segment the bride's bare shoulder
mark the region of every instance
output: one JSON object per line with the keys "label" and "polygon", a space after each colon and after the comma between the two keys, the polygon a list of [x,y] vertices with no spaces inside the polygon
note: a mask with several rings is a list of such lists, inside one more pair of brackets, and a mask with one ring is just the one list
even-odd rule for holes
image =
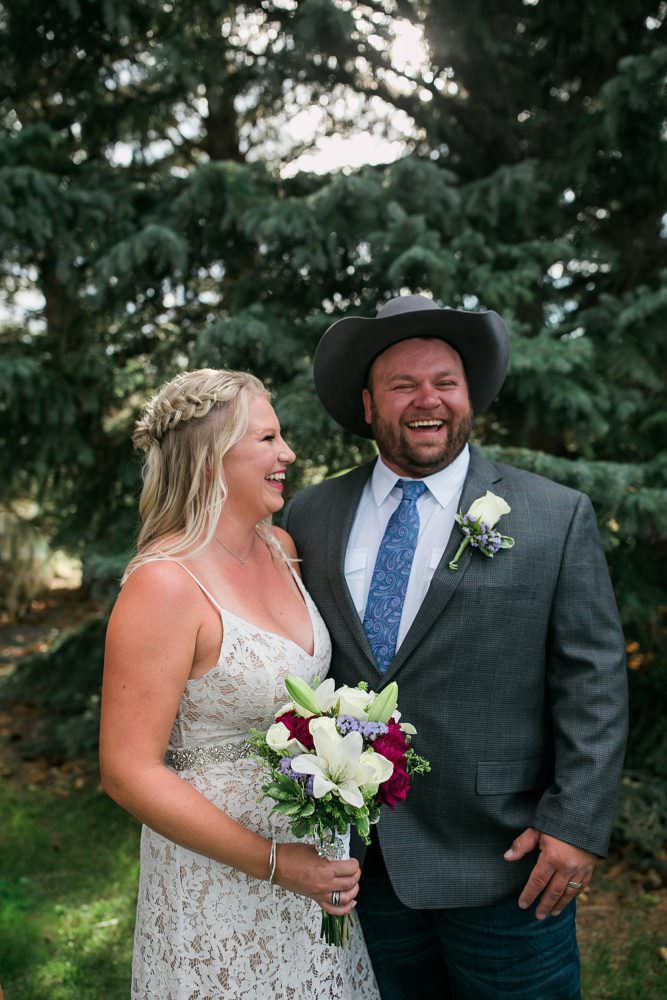
{"label": "bride's bare shoulder", "polygon": [[290,559],[298,560],[298,553],[294,541],[289,533],[283,529],[277,526],[273,526],[272,531],[274,538]]}
{"label": "bride's bare shoulder", "polygon": [[132,569],[122,587],[113,611],[113,619],[141,616],[146,620],[165,627],[165,619],[173,616],[182,623],[188,620],[198,621],[205,601],[199,588],[184,568],[175,561],[166,558],[150,560]]}

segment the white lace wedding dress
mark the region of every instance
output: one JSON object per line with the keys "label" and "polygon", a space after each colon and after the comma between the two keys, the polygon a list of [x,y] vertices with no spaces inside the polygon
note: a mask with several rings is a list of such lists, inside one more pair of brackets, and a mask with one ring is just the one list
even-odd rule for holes
{"label": "white lace wedding dress", "polygon": [[[355,916],[349,949],[334,949],[320,940],[321,911],[317,903],[183,848],[144,826],[141,843],[141,866],[132,975],[132,1000],[325,1000],[378,1000],[379,994],[359,925]],[[187,682],[170,738],[171,750],[218,746],[243,741],[251,727],[265,728],[273,722],[275,709],[285,702],[284,676],[294,673],[308,680],[327,675],[331,644],[322,619],[299,581],[311,618],[315,645],[312,657],[292,641],[258,627],[221,608],[202,587],[223,618],[224,636],[218,663],[204,676]],[[180,776],[243,825],[279,842],[295,840],[284,816],[268,817],[271,800],[259,801],[263,773],[261,765],[251,757],[179,770]]]}

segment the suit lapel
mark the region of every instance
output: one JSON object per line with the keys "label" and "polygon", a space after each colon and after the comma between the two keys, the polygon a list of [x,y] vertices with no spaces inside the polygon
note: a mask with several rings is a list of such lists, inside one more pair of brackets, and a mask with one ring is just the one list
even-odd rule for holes
{"label": "suit lapel", "polygon": [[347,585],[344,571],[346,550],[355,514],[365,485],[371,474],[374,462],[358,469],[341,479],[341,491],[331,508],[329,516],[329,530],[327,534],[328,556],[328,574],[337,604],[345,619],[348,629],[372,667],[377,672],[377,667],[364,630]]}
{"label": "suit lapel", "polygon": [[[383,678],[384,682],[390,680],[430,630],[458,588],[467,570],[472,552],[469,546],[462,555],[457,572],[449,569],[449,563],[453,558],[463,536],[455,522],[443,555],[434,575],[424,600],[409,630]],[[482,495],[502,478],[497,468],[473,448],[468,472],[462,493],[459,510],[465,512],[476,498]]]}

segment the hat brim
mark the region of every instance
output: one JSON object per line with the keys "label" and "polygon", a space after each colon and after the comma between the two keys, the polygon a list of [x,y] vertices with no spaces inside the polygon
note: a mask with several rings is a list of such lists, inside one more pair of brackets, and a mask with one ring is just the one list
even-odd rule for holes
{"label": "hat brim", "polygon": [[469,312],[461,310],[435,308],[408,311],[381,318],[350,317],[341,319],[332,324],[322,336],[314,357],[314,381],[321,402],[330,415],[345,429],[364,437],[372,438],[372,430],[364,418],[362,392],[367,383],[369,369],[376,357],[388,348],[405,339],[432,337],[443,340],[458,352],[463,362],[473,412],[477,414],[487,409],[504,384],[509,362],[509,334],[501,317],[494,311]]}

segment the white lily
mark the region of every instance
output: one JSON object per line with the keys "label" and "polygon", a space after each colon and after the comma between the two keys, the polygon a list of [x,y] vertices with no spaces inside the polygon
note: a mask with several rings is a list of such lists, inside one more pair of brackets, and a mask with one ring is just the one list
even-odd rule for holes
{"label": "white lily", "polygon": [[320,707],[321,712],[324,714],[330,711],[334,706],[337,700],[337,696],[335,688],[335,683],[333,678],[328,678],[320,684],[315,690],[315,697]]}
{"label": "white lily", "polygon": [[[309,727],[315,744],[315,753],[301,755],[293,758],[292,767],[295,772],[313,776],[313,797],[320,798],[331,792],[356,808],[363,806],[363,797],[359,787],[378,781],[378,775],[385,773],[384,760],[389,769],[386,777],[390,777],[394,766],[381,755],[363,750],[363,739],[359,732],[351,732],[344,736],[339,733],[333,718],[323,717],[313,720]],[[372,762],[367,758],[374,758]]]}
{"label": "white lily", "polygon": [[388,722],[396,708],[398,695],[398,686],[396,682],[391,682],[378,694],[374,697],[373,701],[368,710],[367,715],[369,721],[381,722],[386,724]]}
{"label": "white lily", "polygon": [[412,724],[404,722],[405,723],[400,723],[401,713],[397,710],[392,713],[391,719],[395,722],[398,723],[401,730],[405,733],[409,735],[417,735],[417,730]]}
{"label": "white lily", "polygon": [[291,676],[286,679],[286,686],[293,699],[293,710],[300,716],[304,718],[310,718],[315,715],[327,713],[334,705],[336,701],[335,683],[332,677],[322,682],[316,689],[312,689],[303,679]]}

